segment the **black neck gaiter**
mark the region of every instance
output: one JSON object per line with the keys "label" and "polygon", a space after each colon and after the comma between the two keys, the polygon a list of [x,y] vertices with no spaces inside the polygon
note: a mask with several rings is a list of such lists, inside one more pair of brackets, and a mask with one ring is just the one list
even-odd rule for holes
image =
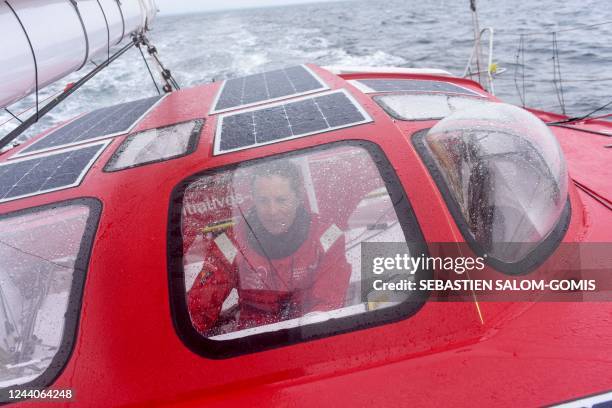
{"label": "black neck gaiter", "polygon": [[261,255],[270,259],[279,259],[284,258],[296,252],[306,239],[309,231],[311,218],[310,215],[302,205],[296,211],[296,216],[293,223],[285,233],[275,235],[270,233],[263,225],[259,219],[254,207],[250,210],[246,217],[247,227],[247,239],[248,245]]}

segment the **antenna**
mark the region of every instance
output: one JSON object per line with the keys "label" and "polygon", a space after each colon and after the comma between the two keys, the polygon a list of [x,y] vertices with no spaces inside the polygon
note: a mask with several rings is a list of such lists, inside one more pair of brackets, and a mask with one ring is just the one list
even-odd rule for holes
{"label": "antenna", "polygon": [[479,26],[477,7],[477,0],[470,0],[470,8],[472,12],[472,20],[474,35],[474,48],[476,60],[476,66],[478,77],[478,82],[482,84],[481,71],[482,73],[481,64],[481,57],[482,59],[480,40],[481,32]]}

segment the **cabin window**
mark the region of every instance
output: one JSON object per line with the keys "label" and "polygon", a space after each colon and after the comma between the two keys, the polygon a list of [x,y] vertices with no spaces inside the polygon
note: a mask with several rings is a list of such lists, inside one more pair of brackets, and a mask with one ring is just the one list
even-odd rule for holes
{"label": "cabin window", "polygon": [[239,164],[193,176],[177,187],[172,202],[169,245],[171,281],[175,315],[183,339],[201,354],[222,357],[329,335],[405,317],[415,312],[422,303],[410,298],[407,302],[381,301],[363,294],[361,284],[361,244],[368,242],[410,242],[411,248],[426,250],[418,225],[390,164],[374,144],[363,142],[335,144]]}
{"label": "cabin window", "polygon": [[511,105],[496,103],[480,107],[459,111],[436,124],[433,128],[415,134],[413,141],[432,174],[465,238],[478,254],[487,254],[490,264],[503,272],[515,274],[524,273],[540,264],[561,240],[569,221],[568,178],[564,157],[556,139],[544,123],[527,111]]}
{"label": "cabin window", "polygon": [[432,94],[423,93],[419,94],[392,94],[376,96],[373,98],[389,115],[396,119],[409,121],[414,120],[425,120],[440,119],[448,116],[456,111],[468,108],[483,106],[492,102],[482,98],[466,96],[445,94],[440,93]]}
{"label": "cabin window", "polygon": [[71,352],[77,324],[83,285],[96,224],[100,211],[100,203],[91,199],[80,199],[7,214],[0,217],[0,398],[4,398],[10,388],[24,389],[24,387],[41,389],[49,385],[63,368]]}
{"label": "cabin window", "polygon": [[172,159],[184,156],[191,153],[195,150],[197,143],[203,124],[203,120],[195,120],[140,132],[129,136],[121,145],[114,154],[105,167],[105,171],[109,172],[121,170]]}

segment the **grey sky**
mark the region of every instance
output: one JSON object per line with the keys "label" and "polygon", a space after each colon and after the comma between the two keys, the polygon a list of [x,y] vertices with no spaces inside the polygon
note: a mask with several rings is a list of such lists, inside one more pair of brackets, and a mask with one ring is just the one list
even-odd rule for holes
{"label": "grey sky", "polygon": [[305,3],[320,2],[327,2],[333,0],[228,0],[226,1],[212,0],[155,0],[161,15],[202,11],[208,11],[228,9],[234,9],[256,7],[275,6]]}

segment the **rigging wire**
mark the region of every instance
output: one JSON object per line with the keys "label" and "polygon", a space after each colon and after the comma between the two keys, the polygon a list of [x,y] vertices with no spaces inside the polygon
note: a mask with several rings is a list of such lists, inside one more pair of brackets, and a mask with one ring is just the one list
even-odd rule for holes
{"label": "rigging wire", "polygon": [[144,60],[150,75],[159,94],[161,93],[140,45],[146,45],[147,49],[161,69],[161,73],[163,78],[166,83],[163,87],[164,92],[170,93],[175,89],[181,89],[178,83],[172,76],[171,71],[164,67],[156,54],[156,48],[150,44],[144,34],[132,34],[132,41],[117,51],[105,61],[99,64],[91,61],[95,68],[75,83],[71,83],[66,86],[64,90],[43,100],[54,98],[39,110],[38,88],[36,94],[36,114],[22,121],[18,116],[33,108],[31,107],[26,109],[17,115],[13,115],[8,109],[5,109],[12,117],[0,125],[0,127],[13,120],[16,119],[21,123],[6,135],[0,139],[0,150],[13,142],[16,138],[48,112],[60,103],[72,93],[89,80],[113,61],[133,46],[138,47]]}
{"label": "rigging wire", "polygon": [[[525,76],[524,53],[524,37],[521,35],[519,42],[519,44],[515,58],[515,62],[514,81],[517,92],[521,101],[522,108],[526,106],[525,99]],[[520,66],[522,81],[522,93],[517,80],[519,68]],[[521,59],[521,63],[519,63],[519,58]]]}
{"label": "rigging wire", "polygon": [[136,46],[140,52],[141,55],[151,79],[158,93],[158,95],[161,95],[161,92],[153,75],[147,60],[141,48],[141,44],[139,42]]}
{"label": "rigging wire", "polygon": [[128,50],[138,41],[139,36],[135,35],[131,41],[115,53],[109,58],[72,85],[65,88],[62,92],[46,105],[40,109],[40,115],[38,108],[38,98],[37,101],[37,113],[24,121],[0,140],[0,150],[9,144],[33,124],[37,122],[40,116],[43,116],[69,96],[103,69]]}
{"label": "rigging wire", "polygon": [[612,117],[612,113],[607,114],[598,116],[591,116],[589,119],[593,120],[598,119],[603,119],[608,117]]}
{"label": "rigging wire", "polygon": [[508,32],[501,32],[501,34],[511,35],[518,36],[531,36],[546,35],[550,35],[554,33],[567,32],[588,29],[596,27],[605,25],[612,24],[612,20],[606,21],[594,24],[578,26],[568,28],[564,29],[559,29],[551,31],[535,32],[512,33]]}
{"label": "rigging wire", "polygon": [[[563,81],[564,83],[577,82],[597,82],[608,81],[612,81],[612,77],[608,78],[589,79],[583,78],[585,79],[564,79]],[[534,79],[529,80],[529,79],[525,82],[532,83],[539,83],[542,81]]]}
{"label": "rigging wire", "polygon": [[14,118],[15,119],[21,123],[23,123],[23,121],[9,110],[8,108],[4,108],[4,109],[8,114],[12,116],[12,118],[8,120],[1,124],[0,123],[0,127],[1,127],[5,124],[9,122]]}
{"label": "rigging wire", "polygon": [[[608,107],[608,106],[612,105],[612,100],[604,105],[584,115],[576,117],[572,117],[564,120],[552,122],[548,122],[547,124],[551,125],[569,123],[582,121],[588,119],[597,119],[597,117],[593,118],[591,116],[596,113]],[[598,117],[601,118],[608,117],[612,115],[612,114],[608,114]]]}
{"label": "rigging wire", "polygon": [[565,116],[566,112],[565,105],[563,90],[561,74],[559,53],[558,48],[557,37],[557,33],[553,31],[552,38],[552,48],[553,54],[552,58],[553,62],[553,85],[554,85],[558,101],[561,107],[562,112]]}
{"label": "rigging wire", "polygon": [[[539,83],[542,81],[525,79],[525,69],[534,67],[527,67],[524,62],[525,46],[525,37],[539,35],[552,35],[552,41],[553,83],[558,103],[560,106],[563,114],[566,115],[566,104],[564,94],[563,82],[591,82],[612,81],[612,77],[606,78],[590,79],[586,78],[568,79],[562,79],[560,63],[560,54],[558,40],[558,34],[562,32],[568,32],[593,28],[602,26],[612,24],[612,20],[593,24],[573,27],[551,31],[534,32],[512,33],[507,32],[502,34],[519,36],[519,41],[515,57],[514,84],[522,105],[524,108],[526,105],[526,82],[533,83]],[[590,117],[592,113],[583,116],[570,118],[560,122],[550,122],[553,123],[563,123],[586,119]],[[598,111],[609,105],[607,104],[597,110]]]}
{"label": "rigging wire", "polygon": [[[1,123],[0,124],[0,128],[15,119],[19,121],[21,124],[24,121],[20,119],[19,116],[36,107],[36,104],[30,106],[16,114],[14,114],[6,108],[3,109],[13,117]],[[69,83],[65,88],[64,90],[58,92],[47,97],[41,101],[39,102],[43,103],[50,99],[55,97],[59,95],[69,88],[73,83]]]}
{"label": "rigging wire", "polygon": [[156,47],[151,44],[147,37],[143,35],[142,38],[142,43],[147,46],[147,52],[152,56],[154,60],[157,64],[160,70],[162,77],[166,83],[162,88],[166,93],[172,92],[173,88],[179,91],[180,87],[179,84],[173,77],[169,69],[165,68],[158,56]]}
{"label": "rigging wire", "polygon": [[480,33],[476,3],[476,0],[470,0],[470,5],[472,20],[472,24],[474,31],[475,50],[476,56],[476,73],[478,76],[478,83],[482,84],[481,75],[481,66]]}

